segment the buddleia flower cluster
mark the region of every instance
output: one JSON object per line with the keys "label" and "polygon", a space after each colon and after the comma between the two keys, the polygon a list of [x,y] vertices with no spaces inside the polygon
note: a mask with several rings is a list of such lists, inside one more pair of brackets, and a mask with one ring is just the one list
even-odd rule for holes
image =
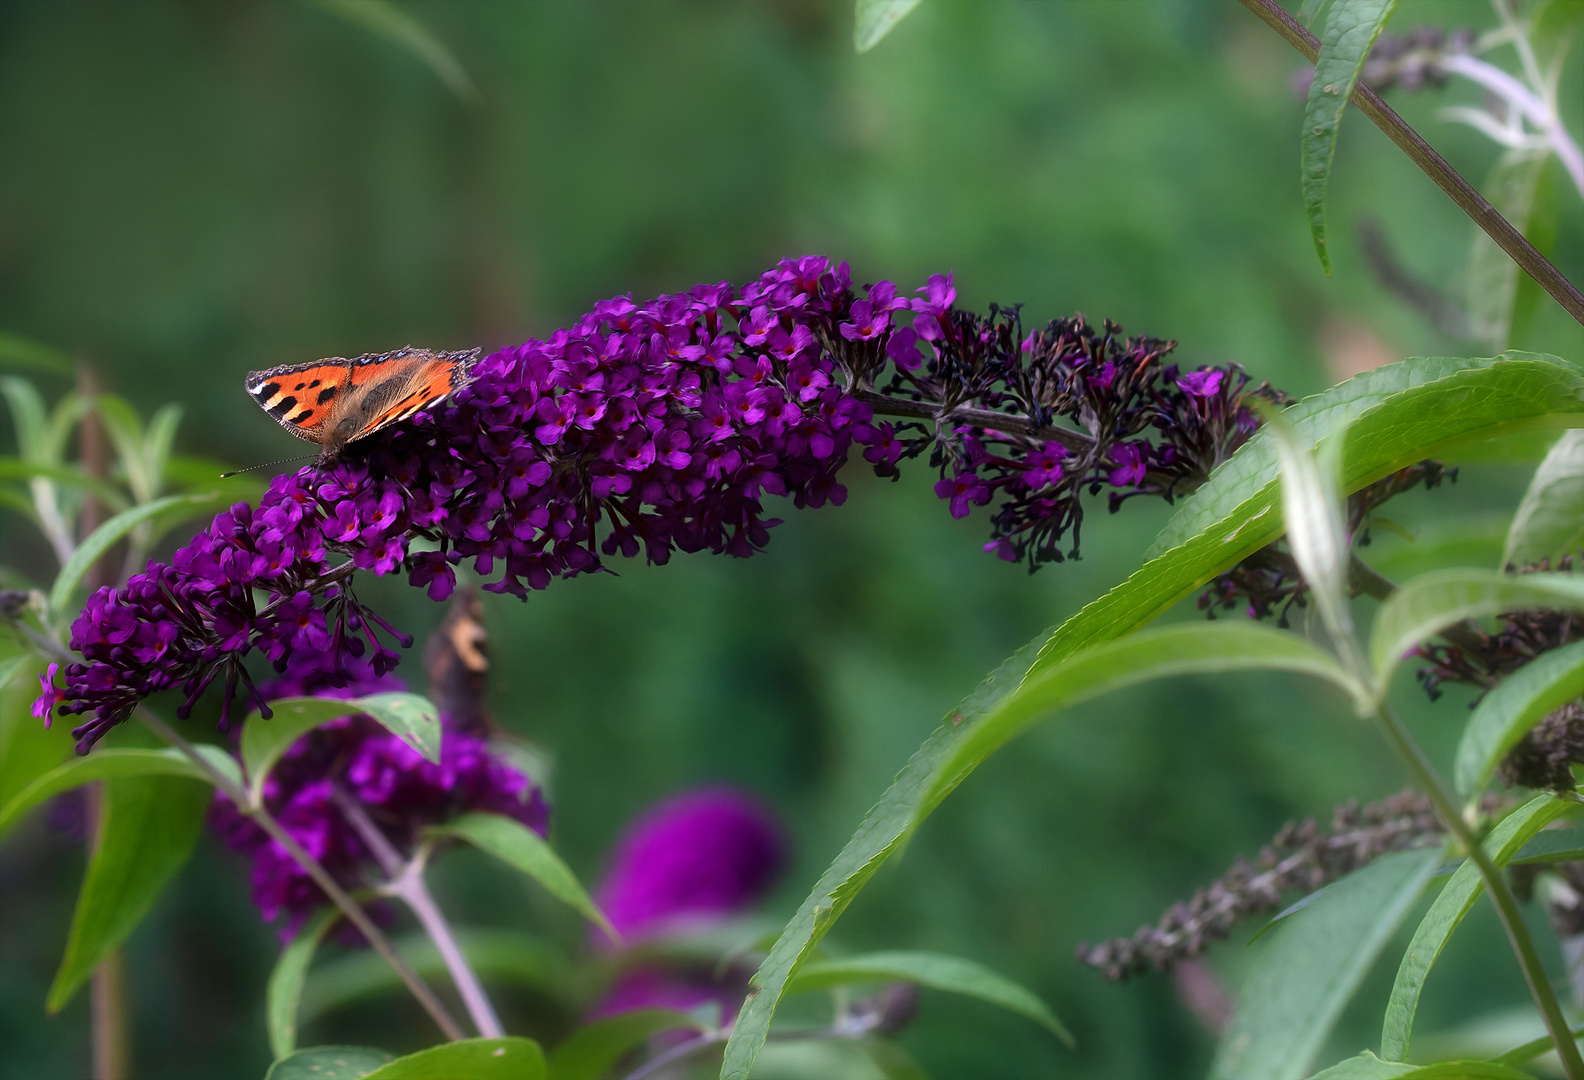
{"label": "buddleia flower cluster", "polygon": [[[1023,336],[1015,309],[993,309],[988,318],[957,310],[952,277],[937,274],[910,299],[888,281],[855,289],[846,265],[808,256],[785,261],[740,289],[721,282],[640,304],[625,296],[602,302],[570,328],[483,357],[447,404],[351,444],[341,459],[274,478],[257,507],[238,503],[164,563],[155,561],[123,587],[95,592],[72,628],[71,646],[84,660],[47,677],[36,711],[92,714],[74,733],[81,753],[152,693],[179,690],[183,717],[211,683],[222,687],[222,727],[237,696],[269,711],[244,662],[255,651],[283,672],[297,654],[326,655],[326,685],[347,685],[349,666],[366,658],[377,677],[396,666],[393,644],[411,642],[356,599],[353,571],[400,572],[436,600],[448,596],[464,562],[495,591],[522,597],[558,579],[601,570],[617,555],[665,563],[675,551],[752,555],[769,540],[765,496],[785,496],[798,508],[842,502],[847,494],[837,475],[855,444],[878,474],[894,477],[900,460],[928,452],[953,515],[996,501],[989,550],[1034,566],[1075,554],[1082,492],[1110,489],[1115,503],[1142,492],[1172,498],[1195,485],[1251,435],[1256,422],[1244,399],[1256,392],[1235,366],[1183,372],[1161,362],[1170,342],[1126,337],[1109,322],[1098,333],[1078,316]],[[877,412],[906,419],[875,422]]]}

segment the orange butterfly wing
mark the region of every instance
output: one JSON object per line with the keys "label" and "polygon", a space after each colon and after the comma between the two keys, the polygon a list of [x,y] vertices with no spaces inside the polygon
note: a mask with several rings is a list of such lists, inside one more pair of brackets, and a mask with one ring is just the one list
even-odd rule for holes
{"label": "orange butterfly wing", "polygon": [[336,410],[337,401],[351,383],[351,362],[337,357],[306,364],[284,366],[248,374],[246,384],[250,396],[274,419],[294,435],[307,441],[324,442],[324,435],[335,425],[329,423]]}

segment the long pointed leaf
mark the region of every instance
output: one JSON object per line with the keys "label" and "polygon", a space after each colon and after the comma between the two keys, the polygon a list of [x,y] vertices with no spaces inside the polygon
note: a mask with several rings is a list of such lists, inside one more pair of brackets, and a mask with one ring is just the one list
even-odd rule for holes
{"label": "long pointed leaf", "polygon": [[1386,1061],[1367,1051],[1313,1075],[1310,1080],[1534,1080],[1529,1074],[1501,1062],[1481,1061],[1446,1061],[1422,1066]]}
{"label": "long pointed leaf", "polygon": [[1269,937],[1238,998],[1237,1009],[1222,1038],[1211,1076],[1218,1080],[1265,1080],[1306,1075],[1348,1001],[1418,898],[1441,860],[1440,850],[1426,849],[1389,854],[1330,886],[1299,914],[1286,920]]}
{"label": "long pointed leaf", "polygon": [[298,1050],[286,1058],[276,1061],[266,1075],[266,1080],[359,1080],[395,1058],[393,1054],[377,1048],[343,1045],[326,1045]]}
{"label": "long pointed leaf", "polygon": [[[1442,890],[1418,926],[1399,967],[1384,1018],[1381,1048],[1382,1057],[1399,1062],[1407,1057],[1414,1017],[1425,979],[1449,939],[1485,888],[1477,867],[1466,859]],[[1484,848],[1498,867],[1506,865],[1538,831],[1565,812],[1571,803],[1549,796],[1539,796],[1506,816],[1484,841]]]}
{"label": "long pointed leaf", "polygon": [[44,343],[12,333],[0,332],[0,364],[31,369],[59,375],[71,375],[73,368],[72,358],[62,350]]}
{"label": "long pointed leaf", "polygon": [[313,0],[317,5],[351,23],[362,27],[385,39],[419,60],[461,101],[472,101],[478,98],[477,88],[451,50],[420,21],[388,0]]}
{"label": "long pointed leaf", "polygon": [[104,504],[115,509],[124,509],[129,505],[125,494],[109,483],[92,477],[73,466],[31,461],[8,456],[0,458],[0,480],[24,480],[43,479],[61,483],[87,491]]}
{"label": "long pointed leaf", "polygon": [[1503,757],[1549,712],[1584,694],[1584,642],[1577,642],[1540,656],[1506,678],[1479,702],[1464,729],[1455,760],[1454,778],[1459,794],[1471,795],[1484,785]]}
{"label": "long pointed leaf", "polygon": [[305,733],[327,722],[347,716],[365,714],[379,722],[431,761],[437,763],[440,755],[439,714],[431,702],[419,695],[404,693],[386,693],[351,699],[304,697],[280,699],[270,703],[272,716],[267,719],[255,712],[245,721],[240,742],[241,754],[248,781],[250,798],[258,805],[269,771],[290,746]]}
{"label": "long pointed leaf", "polygon": [[186,495],[172,495],[125,510],[106,521],[77,546],[71,557],[62,567],[50,592],[49,605],[51,611],[58,614],[64,611],[78,585],[91,567],[121,539],[138,526],[174,506],[201,501],[202,497]]}
{"label": "long pointed leaf", "polygon": [[517,1037],[470,1039],[439,1045],[396,1059],[367,1074],[367,1080],[544,1080],[547,1068],[540,1045],[532,1039]]}
{"label": "long pointed leaf", "polygon": [[1303,200],[1316,250],[1326,274],[1330,275],[1330,260],[1326,241],[1324,203],[1341,117],[1369,52],[1396,6],[1397,0],[1335,0],[1328,17],[1307,101],[1300,142]]}
{"label": "long pointed leaf", "polygon": [[[10,800],[0,812],[0,836],[29,810],[58,794],[95,780],[145,776],[183,777],[207,781],[207,774],[177,749],[107,749],[101,748],[86,756],[75,758],[37,778]],[[240,782],[240,773],[233,758],[218,746],[201,745],[197,748],[210,764]]]}
{"label": "long pointed leaf", "polygon": [[1501,565],[1518,567],[1569,554],[1584,546],[1584,432],[1574,429],[1563,433],[1537,469],[1509,526]]}
{"label": "long pointed leaf", "polygon": [[104,816],[98,849],[93,853],[76,907],[64,958],[47,995],[46,1008],[50,1014],[60,1011],[99,962],[134,930],[172,876],[185,864],[199,833],[211,798],[209,786],[184,779],[140,776],[112,779],[104,785]]}
{"label": "long pointed leaf", "polygon": [[325,933],[341,914],[336,908],[324,908],[302,925],[293,938],[285,947],[271,972],[266,989],[266,1026],[272,1053],[276,1060],[288,1057],[295,1051],[298,1025],[298,1008],[309,967]]}

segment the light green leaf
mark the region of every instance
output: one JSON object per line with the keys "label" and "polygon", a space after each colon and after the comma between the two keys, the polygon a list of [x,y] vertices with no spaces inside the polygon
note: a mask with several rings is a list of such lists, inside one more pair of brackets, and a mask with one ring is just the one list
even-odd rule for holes
{"label": "light green leaf", "polygon": [[1505,1064],[1486,1061],[1449,1061],[1420,1066],[1384,1061],[1371,1052],[1365,1052],[1316,1074],[1310,1080],[1534,1080],[1530,1075]]}
{"label": "light green leaf", "polygon": [[[1384,1018],[1381,1048],[1383,1058],[1400,1061],[1407,1057],[1414,1018],[1426,976],[1449,939],[1485,888],[1477,867],[1466,859],[1442,890],[1418,926],[1399,967]],[[1568,809],[1568,801],[1540,795],[1503,818],[1484,841],[1484,847],[1497,867],[1505,866],[1530,838]]]}
{"label": "light green leaf", "polygon": [[535,1040],[518,1037],[478,1038],[442,1044],[394,1060],[367,1074],[367,1080],[544,1080],[546,1069],[544,1055]]}
{"label": "light green leaf", "polygon": [[1536,471],[1509,528],[1502,558],[1503,567],[1519,567],[1548,559],[1555,560],[1584,546],[1584,432],[1575,429],[1563,433]]}
{"label": "light green leaf", "polygon": [[657,1033],[678,1030],[702,1031],[698,1021],[684,1012],[662,1009],[646,1009],[622,1013],[577,1028],[553,1050],[548,1063],[548,1080],[600,1080],[624,1057]]}
{"label": "light green leaf", "polygon": [[320,910],[300,927],[294,937],[284,948],[270,975],[266,989],[266,1025],[273,1056],[277,1060],[289,1057],[295,1051],[298,1025],[298,1007],[309,966],[326,932],[340,916],[339,910],[328,907]]}
{"label": "light green leaf", "polygon": [[303,1049],[275,1062],[266,1075],[266,1080],[359,1080],[395,1058],[387,1051],[369,1047],[332,1045]]}
{"label": "light green leaf", "polygon": [[[570,1008],[581,1004],[566,1000],[574,975],[565,957],[544,939],[522,931],[458,927],[453,930],[459,947],[481,979],[524,987],[540,995],[561,1000]],[[299,1026],[348,1004],[387,993],[405,993],[405,987],[386,961],[368,949],[349,952],[314,969],[309,976],[296,1011]],[[412,968],[425,978],[445,978],[448,971],[431,938],[419,933],[393,942]]]}
{"label": "light green leaf", "polygon": [[907,15],[918,6],[920,0],[856,0],[855,15],[854,44],[857,52],[862,53],[874,47]]}
{"label": "light green leaf", "polygon": [[386,692],[357,698],[360,709],[435,765],[440,762],[443,734],[437,707],[427,698],[421,695],[404,692]]}
{"label": "light green leaf", "polygon": [[1429,571],[1472,566],[1494,566],[1500,563],[1510,521],[1508,515],[1486,514],[1467,514],[1454,519],[1428,523],[1416,529],[1413,540],[1405,541],[1391,535],[1376,534],[1373,543],[1358,553],[1369,566],[1392,581],[1401,581]]}
{"label": "light green leaf", "polygon": [[77,467],[11,457],[0,457],[0,480],[28,480],[41,479],[61,483],[87,491],[100,501],[113,509],[122,510],[129,505],[126,496],[109,483],[89,476]]}
{"label": "light green leaf", "polygon": [[1442,629],[1464,620],[1520,610],[1584,610],[1584,581],[1566,574],[1540,573],[1513,576],[1494,571],[1465,569],[1434,572],[1406,582],[1379,607],[1368,645],[1378,687],[1385,689],[1395,668],[1407,653]]}
{"label": "light green leaf", "polygon": [[1023,987],[981,964],[961,957],[920,951],[889,951],[808,963],[800,969],[784,992],[788,995],[853,983],[908,982],[976,998],[1028,1017],[1043,1026],[1069,1047],[1076,1046],[1073,1036],[1040,998]]}
{"label": "light green leaf", "polygon": [[68,391],[58,401],[48,420],[42,460],[52,463],[58,463],[64,460],[65,452],[72,433],[79,423],[92,410],[92,400],[74,391]]}
{"label": "light green leaf", "polygon": [[182,416],[182,407],[175,404],[166,404],[157,409],[149,421],[143,446],[143,454],[151,480],[150,497],[157,494],[164,485],[166,472],[175,438]]}
{"label": "light green leaf", "polygon": [[1029,670],[1041,638],[1037,638],[998,668],[913,755],[787,924],[753,978],[754,988],[737,1019],[725,1053],[721,1080],[744,1080],[762,1048],[772,1019],[787,986],[852,899],[917,824],[981,760],[1041,714],[1147,678],[1189,671],[1230,670],[1235,666],[1288,668],[1348,681],[1332,659],[1297,636],[1243,623],[1201,623],[1167,628],[1071,656],[1036,673]]}
{"label": "light green leaf", "polygon": [[425,697],[406,693],[384,693],[353,699],[302,697],[280,699],[270,703],[271,717],[266,719],[259,713],[250,714],[244,723],[241,739],[241,753],[249,786],[249,795],[254,805],[259,805],[265,780],[278,759],[303,734],[329,721],[352,715],[367,714],[432,762],[439,761],[441,736],[437,710]]}
{"label": "light green leaf", "polygon": [[457,837],[494,856],[535,881],[597,925],[614,941],[621,940],[618,933],[572,872],[544,839],[535,832],[514,819],[495,813],[471,813],[426,831],[429,835]]}
{"label": "light green leaf", "polygon": [[[1556,1049],[1556,1044],[1548,1033],[1525,1043],[1506,1052],[1496,1059],[1496,1063],[1511,1066],[1521,1065]],[[1575,1025],[1569,1030],[1576,1040],[1584,1037],[1584,1025]]]}
{"label": "light green leaf", "polygon": [[1548,828],[1541,831],[1522,847],[1510,861],[1510,865],[1577,861],[1584,860],[1584,830],[1568,828]]}
{"label": "light green leaf", "polygon": [[1325,196],[1341,118],[1368,54],[1396,6],[1397,0],[1335,0],[1329,13],[1306,106],[1300,142],[1303,199],[1316,250],[1327,276],[1331,273],[1325,226]]}
{"label": "light green leaf", "polygon": [[1502,681],[1481,700],[1465,726],[1455,760],[1455,783],[1460,794],[1471,795],[1483,787],[1500,761],[1546,714],[1584,694],[1584,642],[1578,642],[1540,655]]}
{"label": "light green leaf", "polygon": [[200,831],[211,799],[209,786],[189,780],[149,776],[123,776],[106,782],[103,789],[103,820],[98,847],[91,857],[74,915],[64,957],[47,995],[46,1010],[57,1014],[101,960],[125,940],[153,904],[168,881],[185,864]]}
{"label": "light green leaf", "polygon": [[[75,758],[37,778],[10,800],[0,812],[0,835],[17,822],[27,811],[56,795],[94,780],[154,776],[182,777],[208,781],[207,774],[177,749],[112,749],[100,748],[85,756]],[[210,745],[201,745],[197,748],[210,764],[240,782],[240,773],[233,758],[221,748]]]}
{"label": "light green leaf", "polygon": [[390,42],[422,62],[460,101],[471,102],[479,98],[478,90],[451,50],[421,22],[388,0],[312,0],[321,8]]}
{"label": "light green leaf", "polygon": [[[1472,231],[1467,296],[1469,332],[1474,339],[1496,350],[1506,347],[1512,326],[1520,273],[1518,265],[1477,225]],[[1497,160],[1481,190],[1498,212],[1521,233],[1528,234],[1536,202],[1536,195],[1549,153],[1543,149],[1509,149]]]}
{"label": "light green leaf", "polygon": [[[1350,493],[1398,469],[1462,444],[1504,432],[1584,426],[1584,377],[1555,358],[1509,353],[1499,360],[1415,359],[1376,369],[1293,406],[1283,414],[1307,445],[1314,446],[1328,431],[1348,423],[1340,489]],[[1031,674],[1083,648],[1131,633],[1282,533],[1275,476],[1278,470],[1274,444],[1261,432],[1214,472],[1206,484],[1187,499],[1150,548],[1150,561],[1126,581],[1049,633]]]}
{"label": "light green leaf", "polygon": [[42,396],[29,380],[13,376],[0,377],[0,391],[6,398],[12,414],[19,456],[25,460],[34,462],[47,460],[48,428],[48,414]]}
{"label": "light green leaf", "polygon": [[1419,897],[1440,861],[1439,850],[1425,849],[1389,854],[1334,883],[1299,915],[1285,921],[1268,938],[1238,997],[1238,1006],[1222,1038],[1210,1075],[1217,1080],[1260,1080],[1305,1075],[1361,981]]}
{"label": "light green leaf", "polygon": [[61,569],[50,592],[49,607],[52,612],[58,614],[65,610],[83,576],[116,543],[140,524],[174,506],[197,501],[193,495],[171,495],[125,510],[106,521],[77,546],[71,557]]}
{"label": "light green leaf", "polygon": [[70,375],[74,367],[71,357],[64,351],[41,342],[12,333],[0,332],[0,364],[31,369],[57,375]]}
{"label": "light green leaf", "polygon": [[128,485],[139,502],[145,502],[153,497],[153,486],[143,451],[144,435],[143,424],[135,409],[119,396],[107,393],[97,395],[93,401],[94,409],[116,448],[119,459],[127,474]]}

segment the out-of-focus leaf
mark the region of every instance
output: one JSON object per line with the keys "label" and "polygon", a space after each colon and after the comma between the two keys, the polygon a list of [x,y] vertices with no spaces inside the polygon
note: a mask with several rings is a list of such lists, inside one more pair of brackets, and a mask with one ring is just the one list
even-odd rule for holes
{"label": "out-of-focus leaf", "polygon": [[12,414],[19,456],[28,461],[44,460],[48,436],[48,414],[41,395],[31,382],[19,376],[0,377],[0,391],[6,398]]}
{"label": "out-of-focus leaf", "polygon": [[[140,777],[181,777],[208,781],[208,775],[178,749],[120,749],[100,748],[83,757],[77,757],[45,773],[27,785],[0,810],[0,835],[28,811],[55,795],[95,780]],[[233,758],[220,747],[199,744],[198,749],[210,764],[240,783],[240,773]]]}
{"label": "out-of-focus leaf", "polygon": [[92,566],[121,539],[142,523],[174,506],[195,501],[195,497],[187,495],[171,495],[134,507],[117,514],[101,525],[77,546],[71,557],[61,569],[52,587],[49,599],[50,610],[57,615],[64,611],[80,581]]}
{"label": "out-of-focus leaf", "polygon": [[549,1057],[547,1080],[600,1080],[624,1057],[657,1033],[676,1030],[702,1031],[698,1021],[686,1013],[664,1009],[646,1009],[622,1013],[579,1027],[558,1044]]}
{"label": "out-of-focus leaf", "polygon": [[1341,1012],[1380,953],[1421,894],[1440,861],[1439,850],[1425,849],[1389,854],[1333,884],[1298,916],[1287,920],[1271,934],[1239,994],[1237,1008],[1221,1040],[1211,1074],[1217,1080],[1263,1080],[1307,1074]]}
{"label": "out-of-focus leaf", "polygon": [[103,789],[103,821],[98,845],[91,858],[76,907],[64,957],[46,998],[47,1012],[58,1013],[99,962],[134,930],[172,876],[185,864],[200,831],[211,797],[208,785],[171,777],[123,776],[106,782]]}
{"label": "out-of-focus leaf", "polygon": [[[453,932],[460,948],[481,979],[519,986],[552,998],[564,999],[573,974],[565,957],[544,939],[522,931],[458,927]],[[386,961],[369,950],[358,950],[321,964],[309,974],[296,1011],[299,1026],[353,1002],[388,993],[405,993],[405,987]],[[393,942],[415,971],[426,978],[445,978],[446,967],[432,941],[426,935],[416,934]]]}
{"label": "out-of-focus leaf", "polygon": [[920,0],[856,0],[855,15],[854,44],[857,52],[862,53],[874,47],[906,16],[919,4]]}
{"label": "out-of-focus leaf", "polygon": [[30,480],[38,478],[61,483],[87,491],[101,502],[114,509],[123,510],[129,505],[126,496],[109,483],[92,477],[72,466],[28,461],[13,457],[0,457],[0,480]]}
{"label": "out-of-focus leaf", "polygon": [[1307,101],[1300,142],[1303,199],[1315,247],[1327,276],[1331,273],[1325,226],[1325,196],[1341,118],[1367,56],[1396,6],[1397,0],[1334,0],[1328,16]]}
{"label": "out-of-focus leaf", "polygon": [[1373,543],[1358,553],[1368,565],[1389,579],[1399,582],[1431,571],[1473,566],[1494,566],[1500,563],[1509,523],[1507,515],[1466,515],[1453,520],[1430,523],[1418,529],[1410,542],[1388,535],[1375,535]]}
{"label": "out-of-focus leaf", "polygon": [[918,1062],[897,1043],[889,1039],[870,1037],[859,1042],[859,1046],[872,1063],[879,1069],[886,1080],[931,1080],[929,1075]]}
{"label": "out-of-focus leaf", "polygon": [[1378,686],[1384,688],[1397,666],[1412,649],[1446,627],[1467,619],[1520,610],[1584,610],[1584,581],[1559,573],[1534,573],[1516,577],[1493,571],[1465,569],[1434,572],[1404,583],[1379,607],[1368,647]]}
{"label": "out-of-focus leaf", "polygon": [[413,56],[429,68],[459,100],[471,102],[478,98],[478,90],[451,50],[421,22],[388,0],[311,0],[319,7],[390,42]]}
{"label": "out-of-focus leaf", "polygon": [[425,696],[407,692],[388,692],[369,695],[357,699],[361,710],[433,764],[440,763],[442,744],[442,730],[437,707]]}
{"label": "out-of-focus leaf", "polygon": [[367,714],[431,761],[438,762],[440,739],[438,714],[431,702],[419,695],[404,693],[387,693],[352,699],[301,697],[280,699],[270,703],[271,718],[254,713],[245,721],[241,738],[241,753],[253,802],[257,805],[270,770],[282,754],[302,735],[326,722],[350,715]]}
{"label": "out-of-focus leaf", "polygon": [[92,409],[92,401],[74,391],[69,391],[60,398],[50,415],[46,429],[46,438],[42,460],[52,463],[58,463],[64,460],[66,448],[73,431],[79,423]]}
{"label": "out-of-focus leaf", "polygon": [[128,485],[138,500],[142,502],[152,498],[153,484],[144,454],[144,430],[142,421],[133,407],[118,395],[100,394],[95,397],[93,403],[95,411],[115,446],[121,463],[126,472]]}
{"label": "out-of-focus leaf", "polygon": [[1313,1075],[1310,1080],[1534,1080],[1529,1074],[1502,1063],[1486,1061],[1449,1061],[1420,1066],[1382,1060],[1370,1051],[1365,1052]]}
{"label": "out-of-focus leaf", "polygon": [[1037,995],[981,964],[961,957],[920,951],[888,951],[806,963],[791,981],[785,991],[788,995],[847,984],[882,982],[908,982],[976,998],[1028,1017],[1043,1026],[1069,1047],[1076,1045],[1072,1034]]}
{"label": "out-of-focus leaf", "polygon": [[[1471,335],[1494,350],[1500,350],[1508,344],[1520,271],[1517,265],[1482,229],[1474,227],[1470,258],[1467,301]],[[1549,151],[1511,148],[1498,159],[1483,188],[1483,193],[1495,208],[1521,232],[1527,234],[1540,180]]]}
{"label": "out-of-focus leaf", "polygon": [[1584,23],[1584,4],[1574,0],[1544,0],[1532,13],[1532,35],[1536,42],[1550,43],[1565,35],[1569,35]]}
{"label": "out-of-focus leaf", "polygon": [[1542,654],[1503,680],[1481,700],[1465,725],[1455,760],[1454,779],[1459,794],[1472,795],[1486,783],[1496,766],[1529,730],[1551,711],[1584,694],[1584,641]]}
{"label": "out-of-focus leaf", "polygon": [[9,671],[5,685],[0,688],[0,836],[5,831],[3,812],[13,799],[30,784],[72,756],[73,741],[67,724],[55,724],[46,729],[42,721],[32,715],[31,706],[39,691],[38,677],[45,669],[47,662],[29,653],[7,658],[5,664]]}
{"label": "out-of-focus leaf", "polygon": [[[1556,1045],[1549,1033],[1524,1043],[1506,1052],[1496,1059],[1496,1063],[1511,1066],[1522,1065],[1555,1049]],[[1577,1024],[1569,1029],[1575,1040],[1584,1038],[1584,1024]]]}
{"label": "out-of-focus leaf", "polygon": [[[1384,1018],[1381,1051],[1386,1059],[1400,1061],[1408,1056],[1412,1026],[1425,979],[1449,939],[1485,888],[1477,867],[1466,859],[1441,891],[1418,926],[1399,967]],[[1503,818],[1484,841],[1484,849],[1498,868],[1504,866],[1537,833],[1569,808],[1569,802],[1546,795],[1532,800]]]}
{"label": "out-of-focus leaf", "polygon": [[[1373,370],[1291,407],[1283,415],[1310,447],[1331,430],[1348,422],[1340,487],[1344,494],[1450,447],[1508,432],[1584,426],[1584,376],[1555,358],[1510,353],[1495,360],[1415,359]],[[1133,632],[1225,570],[1281,535],[1274,444],[1261,432],[1220,467],[1201,488],[1186,500],[1149,549],[1150,560],[1127,580],[1050,632],[1030,675],[1083,648]]]}
{"label": "out-of-focus leaf", "polygon": [[62,350],[38,341],[12,333],[0,332],[0,365],[25,368],[57,375],[71,375],[74,366],[70,356]]}
{"label": "out-of-focus leaf", "polygon": [[612,941],[620,941],[618,933],[569,868],[542,837],[518,821],[500,814],[478,812],[467,814],[448,823],[426,830],[429,835],[454,837],[465,840],[534,880],[602,929]]}
{"label": "out-of-focus leaf", "polygon": [[535,1040],[518,1037],[476,1038],[438,1045],[394,1060],[367,1074],[368,1080],[544,1080],[546,1069],[544,1055]]}
{"label": "out-of-focus leaf", "polygon": [[1574,429],[1563,433],[1537,469],[1511,522],[1502,557],[1502,566],[1518,567],[1576,552],[1584,543],[1584,432]]}
{"label": "out-of-focus leaf", "polygon": [[360,1080],[385,1064],[394,1060],[394,1056],[386,1051],[369,1047],[330,1045],[303,1049],[275,1062],[266,1075],[266,1080]]}
{"label": "out-of-focus leaf", "polygon": [[147,463],[152,485],[149,496],[157,495],[164,486],[166,471],[183,411],[178,404],[166,404],[157,409],[147,425],[143,448],[144,458]]}
{"label": "out-of-focus leaf", "polygon": [[1568,828],[1542,830],[1523,846],[1510,861],[1511,866],[1532,863],[1546,863],[1584,860],[1584,830]]}
{"label": "out-of-focus leaf", "polygon": [[298,1025],[298,1006],[310,964],[326,931],[341,916],[338,909],[327,907],[317,913],[300,927],[291,941],[285,946],[270,975],[266,989],[266,1025],[273,1056],[278,1060],[289,1056],[295,1051]]}

